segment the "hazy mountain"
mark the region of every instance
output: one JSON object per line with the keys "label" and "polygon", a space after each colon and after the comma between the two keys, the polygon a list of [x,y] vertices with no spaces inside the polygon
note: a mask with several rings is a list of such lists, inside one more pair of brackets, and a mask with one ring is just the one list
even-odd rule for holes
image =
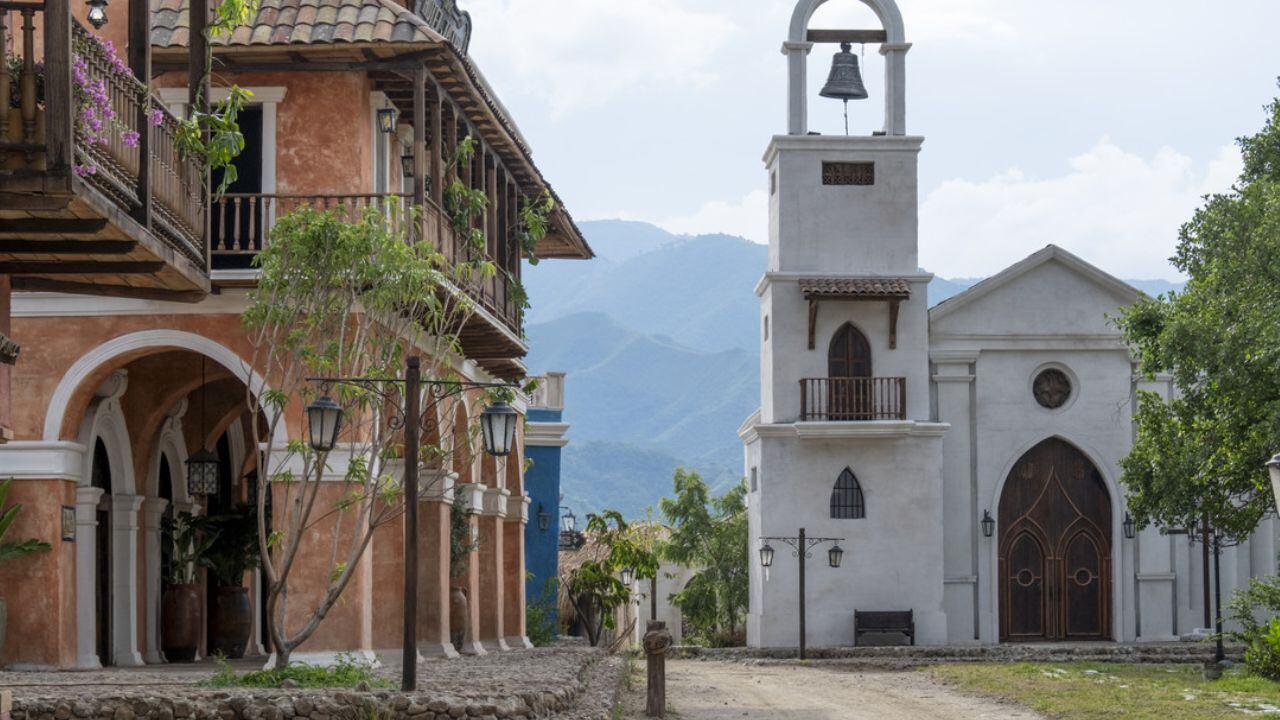
{"label": "hazy mountain", "polygon": [[[561,371],[568,373],[565,418],[572,425],[562,473],[566,501],[582,513],[610,507],[636,517],[670,490],[672,470],[680,465],[696,468],[719,487],[740,479],[742,448],[735,431],[759,402],[759,305],[753,291],[767,264],[767,247],[727,235],[677,236],[645,223],[610,220],[580,224],[599,257],[591,261],[548,261],[526,270],[525,281],[532,303],[527,330],[532,350],[527,362],[532,372]],[[936,304],[969,288],[981,278],[934,279],[929,286],[929,303]],[[1181,284],[1154,280],[1128,282],[1153,296],[1181,288]]]}

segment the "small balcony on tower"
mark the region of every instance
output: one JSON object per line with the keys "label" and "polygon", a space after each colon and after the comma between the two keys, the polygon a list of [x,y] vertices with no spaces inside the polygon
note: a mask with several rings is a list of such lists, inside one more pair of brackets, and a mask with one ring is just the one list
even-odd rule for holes
{"label": "small balcony on tower", "polygon": [[801,408],[800,421],[805,422],[849,422],[900,421],[906,419],[906,379],[901,377],[840,377],[836,378],[807,378],[801,380]]}

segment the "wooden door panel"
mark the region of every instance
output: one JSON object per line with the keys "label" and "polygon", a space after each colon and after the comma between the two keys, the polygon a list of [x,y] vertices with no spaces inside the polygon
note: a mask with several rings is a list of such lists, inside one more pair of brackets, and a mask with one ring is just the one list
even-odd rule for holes
{"label": "wooden door panel", "polygon": [[1045,554],[1040,544],[1030,533],[1024,532],[1014,538],[1009,548],[1004,566],[1007,591],[1006,596],[1008,611],[1008,636],[1013,639],[1031,639],[1044,637],[1046,630],[1046,591]]}
{"label": "wooden door panel", "polygon": [[1061,581],[1063,596],[1064,637],[1068,639],[1099,639],[1105,636],[1106,605],[1108,580],[1107,565],[1101,552],[1100,543],[1088,533],[1082,532],[1072,537],[1068,542],[1063,553],[1063,571]]}

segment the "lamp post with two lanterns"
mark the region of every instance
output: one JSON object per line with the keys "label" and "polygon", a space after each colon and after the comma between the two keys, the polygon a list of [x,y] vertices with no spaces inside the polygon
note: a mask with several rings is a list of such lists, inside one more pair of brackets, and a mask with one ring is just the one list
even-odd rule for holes
{"label": "lamp post with two lanterns", "polygon": [[761,564],[766,570],[772,566],[775,552],[769,541],[781,542],[793,548],[793,556],[798,557],[799,564],[799,659],[806,660],[806,561],[812,548],[831,542],[832,546],[828,551],[828,561],[831,568],[840,568],[844,552],[839,544],[845,538],[819,537],[807,537],[805,528],[800,528],[797,536],[767,536],[759,538],[765,543],[759,550]]}
{"label": "lamp post with two lanterns", "polygon": [[[405,445],[404,462],[405,521],[404,526],[404,601],[402,679],[402,691],[412,691],[416,685],[416,634],[418,569],[417,550],[419,461],[422,416],[444,400],[474,390],[515,389],[512,385],[501,383],[483,383],[421,378],[421,359],[415,356],[408,359],[404,378],[307,378],[322,387],[322,396],[306,408],[310,447],[319,454],[327,454],[335,448],[342,425],[343,409],[326,391],[334,385],[354,386],[371,391],[383,398],[395,410],[388,423],[394,428],[403,427]],[[479,418],[485,452],[496,457],[505,457],[512,451],[519,414],[507,402],[494,402],[486,407]],[[386,389],[387,385],[404,387],[404,406],[394,402],[394,394]],[[421,407],[421,393],[425,385],[432,401],[425,411]]]}

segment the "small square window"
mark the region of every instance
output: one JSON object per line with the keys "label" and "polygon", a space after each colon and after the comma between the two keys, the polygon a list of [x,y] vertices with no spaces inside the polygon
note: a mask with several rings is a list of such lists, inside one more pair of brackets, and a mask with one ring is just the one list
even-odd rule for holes
{"label": "small square window", "polygon": [[750,473],[750,489],[752,493],[758,491],[758,469],[753,467]]}

